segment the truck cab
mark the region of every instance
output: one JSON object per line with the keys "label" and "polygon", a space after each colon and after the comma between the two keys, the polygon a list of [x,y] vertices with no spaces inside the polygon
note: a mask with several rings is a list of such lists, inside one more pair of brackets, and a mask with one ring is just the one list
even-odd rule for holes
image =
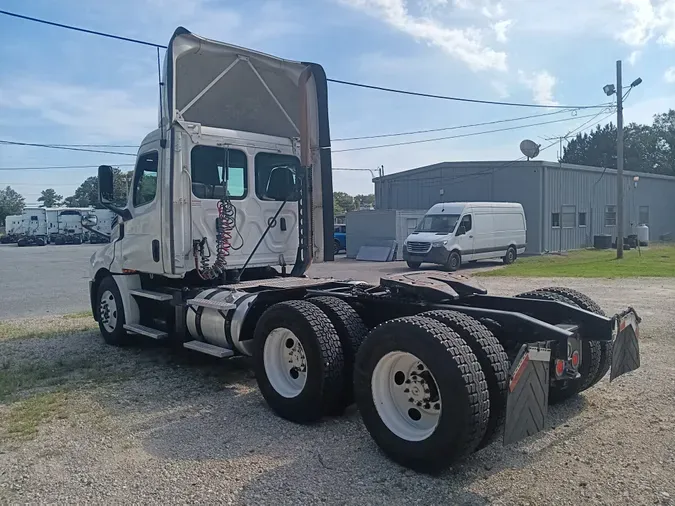
{"label": "truck cab", "polygon": [[164,63],[158,128],[144,138],[139,148],[126,205],[117,207],[113,202],[116,191],[112,168],[104,165],[98,170],[102,201],[119,216],[119,237],[94,255],[92,262],[94,277],[102,268],[116,275],[132,271],[171,278],[204,277],[219,283],[235,277],[245,267],[247,271],[273,270],[303,274],[311,263],[333,259],[330,235],[332,220],[332,185],[327,114],[323,114],[326,97],[325,75],[318,65],[283,60],[247,49],[201,38],[180,27],[171,39]]}

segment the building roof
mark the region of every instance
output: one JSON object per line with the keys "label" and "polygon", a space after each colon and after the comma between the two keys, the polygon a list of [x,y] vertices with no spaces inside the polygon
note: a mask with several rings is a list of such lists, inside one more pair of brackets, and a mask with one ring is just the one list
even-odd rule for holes
{"label": "building roof", "polygon": [[[444,168],[472,168],[470,167],[490,169],[494,168],[496,169],[508,165],[515,170],[526,169],[530,169],[534,167],[547,167],[560,168],[572,171],[578,171],[599,173],[616,174],[617,170],[601,167],[571,164],[538,160],[525,161],[501,160],[486,160],[484,161],[451,161],[443,162],[402,171],[374,178],[373,182],[382,182],[396,179],[410,175],[427,172]],[[637,175],[641,178],[663,179],[671,181],[675,181],[675,176],[671,176],[626,170],[624,170],[624,176],[628,176],[632,177]]]}

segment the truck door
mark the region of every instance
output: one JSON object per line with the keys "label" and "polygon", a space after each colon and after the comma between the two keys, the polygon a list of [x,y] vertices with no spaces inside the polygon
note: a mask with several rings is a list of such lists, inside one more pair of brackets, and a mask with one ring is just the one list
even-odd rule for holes
{"label": "truck door", "polygon": [[456,243],[461,252],[462,260],[468,261],[473,259],[474,251],[474,239],[473,220],[471,214],[465,214],[461,219],[457,229],[456,237],[457,241]]}
{"label": "truck door", "polygon": [[158,185],[159,155],[157,149],[150,149],[139,155],[134,174],[128,208],[132,216],[130,220],[124,221],[124,237],[120,243],[122,250],[122,266],[126,269],[131,269],[151,273],[164,273],[163,265],[161,261],[161,250],[160,246],[161,234],[160,197],[161,189]]}

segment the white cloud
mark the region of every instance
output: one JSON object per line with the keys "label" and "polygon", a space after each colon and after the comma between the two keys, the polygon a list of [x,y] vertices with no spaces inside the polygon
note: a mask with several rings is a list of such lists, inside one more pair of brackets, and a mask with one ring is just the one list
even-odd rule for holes
{"label": "white cloud", "polygon": [[532,91],[533,95],[533,99],[535,103],[543,105],[556,105],[559,103],[554,100],[553,91],[557,81],[555,77],[545,70],[529,73],[519,70],[518,74],[521,81],[524,85]]}
{"label": "white cloud", "polygon": [[667,69],[664,74],[664,79],[667,83],[674,84],[675,84],[675,66],[674,66]]}
{"label": "white cloud", "polygon": [[107,142],[122,141],[138,141],[146,134],[157,126],[157,115],[156,98],[144,93],[134,93],[135,88],[131,87],[127,90],[113,89],[89,88],[73,84],[16,79],[9,85],[0,85],[0,109],[6,110],[5,114],[14,111],[24,114],[29,113],[43,119],[42,126],[46,123],[59,128],[65,128],[64,136],[73,135],[80,139],[98,140]]}
{"label": "white cloud", "polygon": [[636,64],[641,55],[641,51],[637,50],[633,51],[632,51],[627,59],[629,64],[633,66]]}
{"label": "white cloud", "polygon": [[675,45],[675,0],[616,0],[628,17],[624,20],[624,29],[618,34],[618,38],[628,45],[635,46],[642,46],[656,37],[659,43],[670,46]]}
{"label": "white cloud", "polygon": [[408,8],[406,0],[340,0],[345,4],[376,17],[397,30],[410,36],[419,41],[423,41],[440,49],[465,63],[474,71],[494,69],[503,71],[507,70],[506,53],[494,50],[484,44],[482,39],[483,31],[474,27],[458,28],[447,26],[436,18],[416,16],[411,14]]}
{"label": "white cloud", "polygon": [[507,36],[507,32],[512,25],[514,20],[508,19],[499,21],[492,25],[493,30],[495,31],[496,38],[497,42],[506,43],[508,39]]}

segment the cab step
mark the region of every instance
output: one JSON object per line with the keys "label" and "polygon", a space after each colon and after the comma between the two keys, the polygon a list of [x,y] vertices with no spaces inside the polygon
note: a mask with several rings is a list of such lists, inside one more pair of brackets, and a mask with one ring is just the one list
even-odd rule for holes
{"label": "cab step", "polygon": [[170,301],[173,299],[172,295],[160,292],[156,292],[147,290],[139,289],[131,289],[130,291],[131,295],[138,297],[145,298],[158,301]]}
{"label": "cab step", "polygon": [[219,301],[214,301],[209,299],[199,298],[194,298],[186,301],[187,305],[198,308],[198,307],[214,309],[221,311],[226,311],[231,310],[236,308],[236,305],[231,303]]}
{"label": "cab step", "polygon": [[233,356],[234,354],[233,350],[216,346],[202,341],[193,340],[183,343],[184,348],[190,349],[195,351],[213,356],[219,358],[224,358]]}
{"label": "cab step", "polygon": [[133,333],[143,335],[151,338],[160,340],[165,338],[169,336],[166,332],[138,324],[126,324],[122,327],[126,330]]}

